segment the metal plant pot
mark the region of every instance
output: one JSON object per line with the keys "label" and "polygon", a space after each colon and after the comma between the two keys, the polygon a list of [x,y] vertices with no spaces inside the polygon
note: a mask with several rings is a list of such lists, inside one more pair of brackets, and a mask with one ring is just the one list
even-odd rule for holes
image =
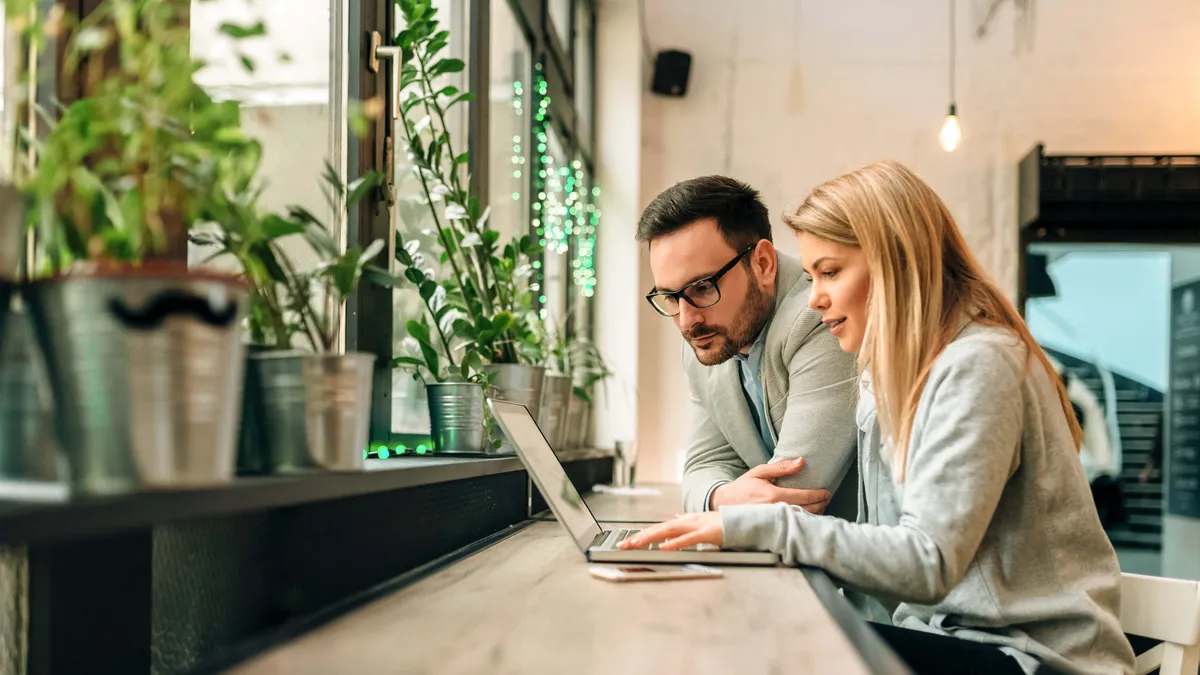
{"label": "metal plant pot", "polygon": [[302,371],[306,394],[306,411],[308,446],[312,458],[318,466],[329,470],[350,471],[362,470],[369,441],[374,374],[375,354],[356,352],[342,355],[306,355],[302,360]]}
{"label": "metal plant pot", "polygon": [[482,386],[474,383],[431,383],[426,385],[432,436],[436,451],[440,453],[479,453],[484,451],[484,410]]}
{"label": "metal plant pot", "polygon": [[0,279],[0,348],[2,348],[3,342],[6,338],[5,327],[6,323],[12,312],[12,299],[16,291],[16,286],[12,282]]}
{"label": "metal plant pot", "polygon": [[44,390],[44,375],[42,360],[37,348],[28,316],[24,313],[12,313],[6,325],[0,324],[0,477],[19,480],[58,481],[59,452],[53,437],[52,408],[49,401],[49,392]]}
{"label": "metal plant pot", "polygon": [[374,354],[317,355],[292,351],[267,351],[251,355],[250,361],[256,383],[260,390],[261,433],[266,469],[277,474],[315,470],[357,471],[363,469],[363,451],[368,447],[374,359]]}
{"label": "metal plant pot", "polygon": [[[535,420],[539,418],[542,389],[545,373],[544,367],[520,364],[495,364],[484,367],[484,371],[492,375],[491,388],[488,395],[492,398],[518,403],[525,406]],[[497,426],[493,432],[505,441],[496,449],[489,447],[488,451],[497,454],[515,454],[515,449],[506,439],[501,429]]]}
{"label": "metal plant pot", "polygon": [[270,352],[271,348],[263,345],[250,344],[246,346],[246,361],[242,403],[241,425],[238,440],[236,467],[238,475],[253,475],[265,473],[268,469],[267,452],[267,436],[264,429],[263,390],[260,373],[253,360],[254,355]]}
{"label": "metal plant pot", "polygon": [[572,394],[568,407],[566,427],[567,431],[564,443],[566,449],[574,449],[582,447],[589,441],[589,431],[591,404]]}
{"label": "metal plant pot", "polygon": [[79,493],[104,494],[147,488],[203,486],[225,482],[233,478],[244,363],[239,324],[246,311],[246,287],[229,276],[189,272],[182,265],[149,265],[59,277],[26,285],[24,294],[45,359],[54,401],[55,431],[68,459],[71,488]]}
{"label": "metal plant pot", "polygon": [[18,279],[18,271],[26,241],[26,229],[23,225],[24,221],[22,196],[17,188],[10,184],[0,185],[0,279],[11,281]]}
{"label": "metal plant pot", "polygon": [[521,364],[493,364],[484,367],[484,371],[493,375],[491,385],[490,397],[524,405],[535,419],[538,419],[545,371],[544,367]]}
{"label": "metal plant pot", "polygon": [[569,402],[573,397],[572,379],[569,375],[553,374],[547,374],[544,379],[538,424],[542,432],[553,449],[557,451],[565,448],[565,440],[567,432],[567,418]]}

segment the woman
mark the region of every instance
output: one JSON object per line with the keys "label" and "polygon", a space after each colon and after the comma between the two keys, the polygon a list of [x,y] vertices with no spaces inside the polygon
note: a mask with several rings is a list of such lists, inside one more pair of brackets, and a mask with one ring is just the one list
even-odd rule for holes
{"label": "woman", "polygon": [[816,565],[888,606],[893,624],[876,628],[904,659],[921,672],[1036,672],[1040,668],[1091,674],[1131,672],[1135,658],[1118,622],[1120,575],[1115,553],[1102,529],[1077,455],[1081,432],[1059,378],[1016,311],[971,255],[946,206],[925,182],[897,162],[871,165],[819,186],[786,222],[797,234],[801,256],[812,282],[810,301],[845,351],[858,353],[862,392],[859,401],[859,523],[815,515],[781,504],[724,507],[717,513],[691,514],[647,530],[625,542],[628,549],[662,541],[663,550],[705,544],[778,552],[788,564]]}

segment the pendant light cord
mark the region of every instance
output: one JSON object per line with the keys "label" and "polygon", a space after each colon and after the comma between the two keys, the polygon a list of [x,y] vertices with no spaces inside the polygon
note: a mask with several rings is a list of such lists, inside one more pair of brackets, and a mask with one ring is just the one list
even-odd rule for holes
{"label": "pendant light cord", "polygon": [[955,10],[956,0],[949,0],[949,8],[950,26],[949,24],[950,46],[949,81],[950,97],[950,102],[952,106],[956,105],[955,84],[956,48],[956,29]]}

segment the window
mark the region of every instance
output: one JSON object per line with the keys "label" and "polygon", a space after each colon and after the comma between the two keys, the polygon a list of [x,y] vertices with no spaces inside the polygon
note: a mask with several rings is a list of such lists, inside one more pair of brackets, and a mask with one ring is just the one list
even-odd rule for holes
{"label": "window", "polygon": [[592,299],[595,289],[595,257],[596,227],[600,215],[595,205],[598,189],[594,187],[591,172],[581,158],[577,171],[579,191],[574,222],[571,269],[572,327],[574,333],[590,337],[592,333]]}
{"label": "window", "polygon": [[568,263],[570,243],[570,231],[574,229],[569,210],[574,179],[564,146],[554,126],[549,123],[538,139],[541,158],[538,174],[540,209],[534,223],[544,250],[541,263],[541,278],[537,289],[544,319],[555,322],[565,320],[567,308]]}
{"label": "window", "polygon": [[[415,164],[409,159],[402,133],[402,122],[398,121],[395,157],[395,177],[397,196],[394,215],[397,232],[411,246],[416,246],[423,266],[435,270],[440,279],[446,274],[437,255],[437,229],[431,214],[424,186],[415,172]],[[393,370],[391,430],[404,443],[413,447],[429,442],[430,424],[424,386],[402,370]],[[407,330],[407,321],[421,317],[425,306],[411,284],[406,284],[393,292],[393,327],[396,344],[393,349],[394,355],[414,355],[416,347]],[[465,60],[468,24],[467,0],[435,0],[434,5],[441,28],[450,31],[450,41],[442,56]],[[468,151],[469,106],[477,103],[455,105],[448,113],[446,123],[450,130],[454,154]],[[453,86],[464,92],[468,89],[465,72],[441,75],[435,83],[435,88]],[[428,129],[441,123],[432,118],[427,124],[422,119],[418,125]],[[403,20],[397,7],[397,31],[403,27]]]}
{"label": "window", "polygon": [[557,40],[558,45],[564,50],[563,56],[569,58],[569,50],[571,46],[570,31],[572,26],[571,17],[572,4],[573,0],[548,0],[548,17],[552,34]]}
{"label": "window", "polygon": [[[196,81],[216,100],[238,100],[242,107],[242,126],[246,135],[261,142],[263,153],[260,174],[267,184],[260,203],[265,210],[282,211],[293,205],[302,206],[334,228],[334,214],[323,197],[323,177],[326,161],[333,161],[333,133],[343,122],[331,119],[330,60],[331,25],[328,0],[292,0],[287,3],[257,3],[250,0],[192,0],[190,11],[192,56],[208,64],[196,74]],[[309,248],[296,237],[280,242],[284,249],[300,268],[307,268],[317,263]],[[222,33],[221,27],[225,22],[248,27],[261,20],[267,29],[264,36],[235,40]],[[192,264],[204,259],[210,251],[189,245],[189,259]],[[296,142],[301,138],[316,142]],[[254,68],[248,69],[243,60]]]}
{"label": "window", "polygon": [[592,15],[588,0],[577,0],[575,15],[575,39],[574,56],[575,72],[574,79],[576,122],[576,134],[579,144],[590,153],[594,151],[592,134],[593,126],[593,88]]}
{"label": "window", "polygon": [[501,244],[529,231],[530,209],[529,199],[531,158],[529,138],[531,131],[530,107],[536,100],[531,82],[532,71],[531,48],[507,0],[491,0],[491,81],[488,94],[489,151],[487,156],[490,212],[489,227],[499,232]]}

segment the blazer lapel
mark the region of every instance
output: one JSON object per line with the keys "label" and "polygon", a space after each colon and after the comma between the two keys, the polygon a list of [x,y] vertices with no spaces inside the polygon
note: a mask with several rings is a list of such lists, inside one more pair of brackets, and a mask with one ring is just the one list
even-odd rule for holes
{"label": "blazer lapel", "polygon": [[743,392],[738,364],[735,358],[714,368],[715,372],[709,380],[709,399],[714,402],[713,410],[718,412],[714,420],[733,448],[750,468],[766,463],[771,457],[761,438],[752,417],[752,412]]}

